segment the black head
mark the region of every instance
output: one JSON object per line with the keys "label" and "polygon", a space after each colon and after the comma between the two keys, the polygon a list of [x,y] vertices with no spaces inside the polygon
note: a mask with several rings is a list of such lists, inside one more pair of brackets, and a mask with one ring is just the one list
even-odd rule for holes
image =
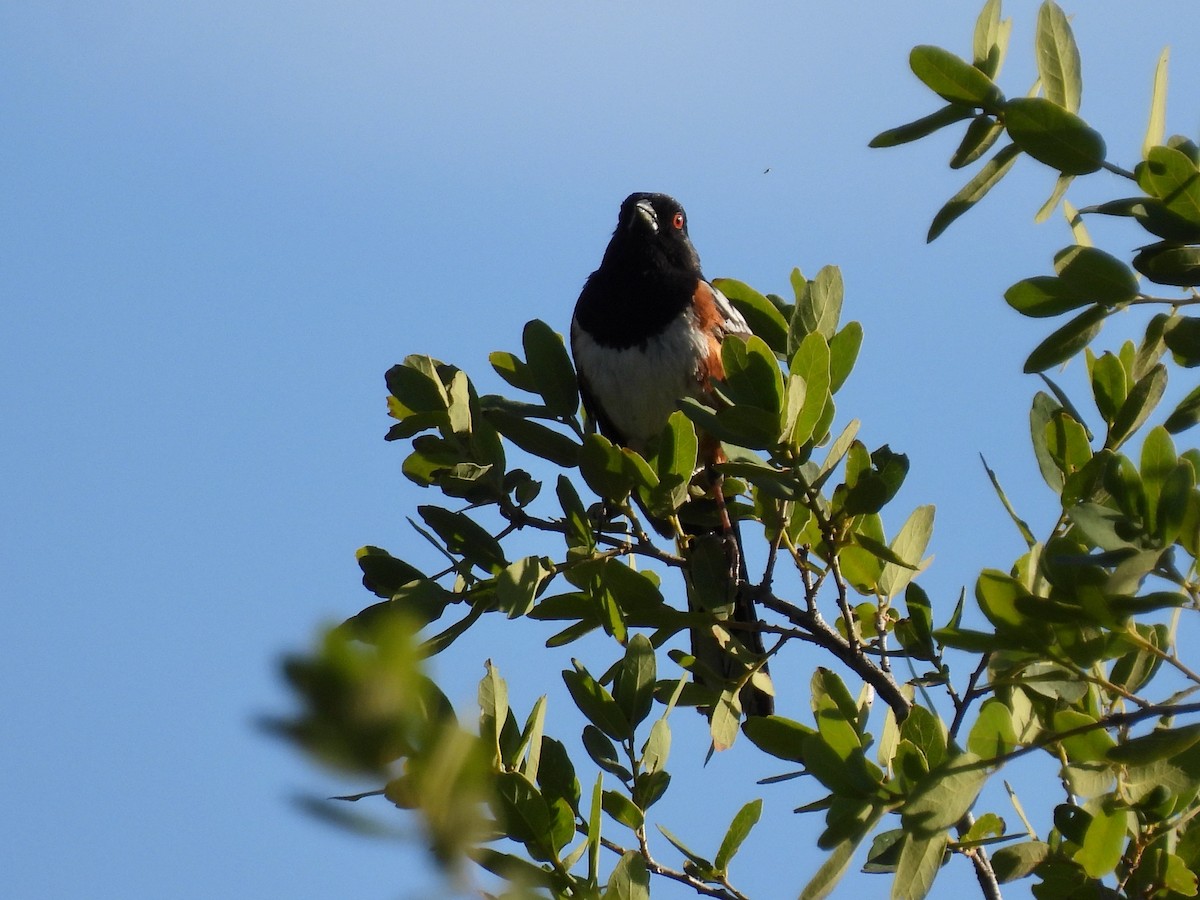
{"label": "black head", "polygon": [[622,203],[617,226],[605,255],[605,263],[621,261],[660,271],[700,275],[701,269],[699,257],[689,238],[686,213],[678,201],[665,193],[633,193]]}

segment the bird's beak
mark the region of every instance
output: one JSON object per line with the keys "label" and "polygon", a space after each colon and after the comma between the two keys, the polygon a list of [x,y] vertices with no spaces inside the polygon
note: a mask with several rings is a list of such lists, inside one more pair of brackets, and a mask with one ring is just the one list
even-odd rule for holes
{"label": "bird's beak", "polygon": [[658,216],[652,204],[649,200],[641,200],[636,204],[636,208],[638,215],[649,227],[654,232],[658,232]]}

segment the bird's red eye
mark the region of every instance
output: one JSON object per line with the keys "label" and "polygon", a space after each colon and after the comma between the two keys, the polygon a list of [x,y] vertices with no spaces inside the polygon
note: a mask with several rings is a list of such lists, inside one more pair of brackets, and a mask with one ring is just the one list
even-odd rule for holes
{"label": "bird's red eye", "polygon": [[684,216],[682,212],[676,212],[673,218],[673,226],[677,229],[682,229],[684,225]]}

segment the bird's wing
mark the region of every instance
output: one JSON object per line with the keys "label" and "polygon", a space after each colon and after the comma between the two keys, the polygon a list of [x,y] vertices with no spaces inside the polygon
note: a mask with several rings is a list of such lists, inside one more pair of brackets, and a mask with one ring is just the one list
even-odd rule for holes
{"label": "bird's wing", "polygon": [[715,308],[723,321],[721,328],[724,334],[731,334],[750,335],[752,332],[744,317],[736,309],[725,295],[717,288],[710,283],[705,282],[712,294]]}

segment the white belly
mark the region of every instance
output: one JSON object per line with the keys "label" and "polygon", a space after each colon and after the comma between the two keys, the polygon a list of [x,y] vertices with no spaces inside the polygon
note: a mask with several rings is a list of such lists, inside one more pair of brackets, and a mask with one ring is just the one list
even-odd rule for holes
{"label": "white belly", "polygon": [[641,450],[648,440],[660,433],[670,415],[683,397],[701,395],[697,372],[708,353],[707,340],[692,327],[692,311],[688,309],[672,322],[661,336],[644,347],[638,346],[617,350],[600,346],[580,329],[573,329],[573,344],[577,367],[584,376],[593,395],[614,425],[626,437],[632,449]]}

